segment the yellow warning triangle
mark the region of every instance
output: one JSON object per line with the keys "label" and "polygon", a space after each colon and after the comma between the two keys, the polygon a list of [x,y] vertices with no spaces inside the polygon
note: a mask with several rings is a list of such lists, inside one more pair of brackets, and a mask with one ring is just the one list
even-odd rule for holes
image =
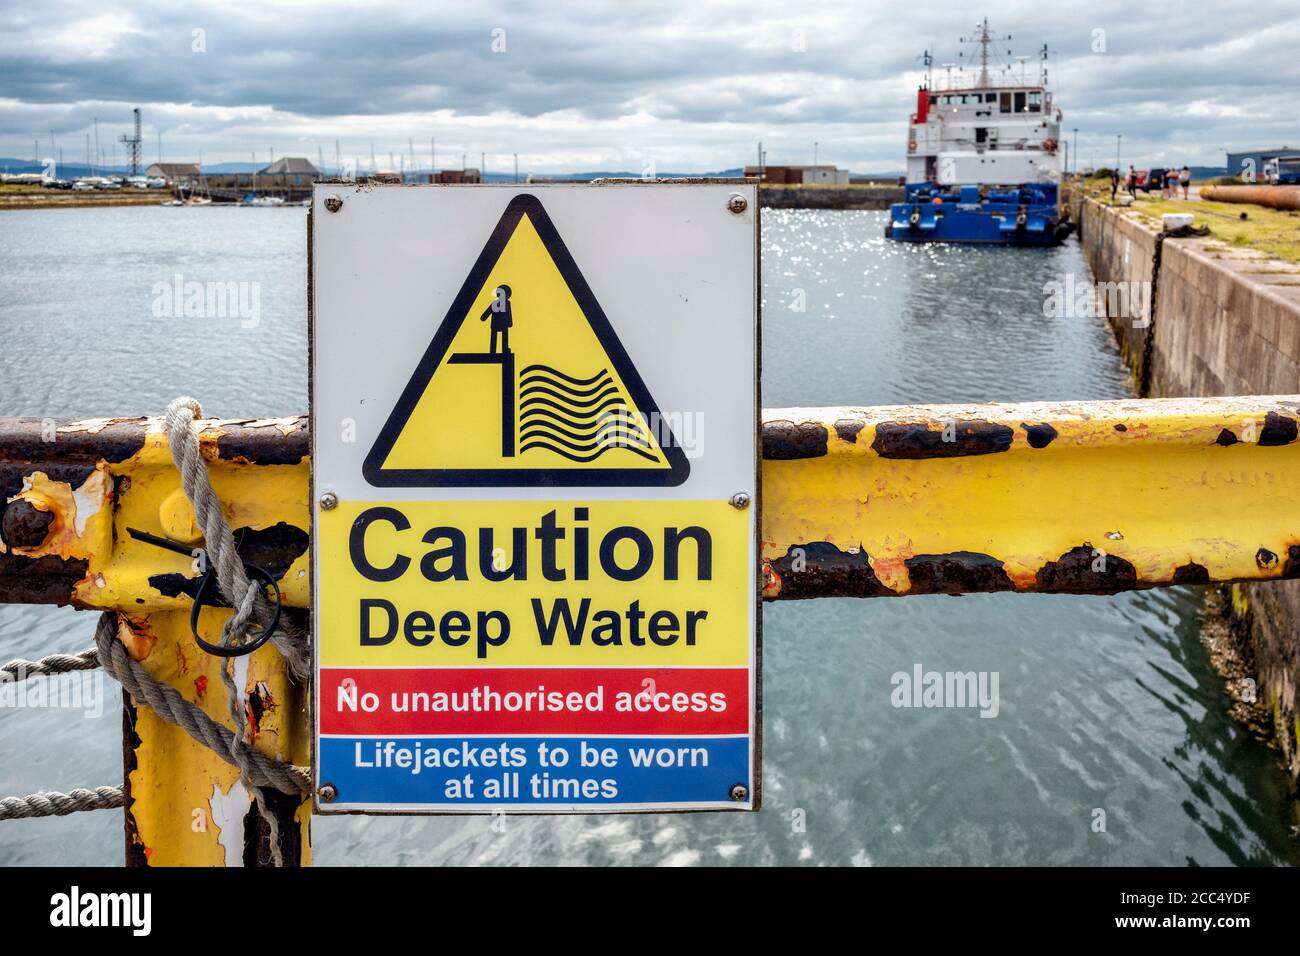
{"label": "yellow warning triangle", "polygon": [[363,463],[364,478],[375,486],[570,486],[679,485],[689,475],[689,463],[538,198],[524,193],[511,200]]}

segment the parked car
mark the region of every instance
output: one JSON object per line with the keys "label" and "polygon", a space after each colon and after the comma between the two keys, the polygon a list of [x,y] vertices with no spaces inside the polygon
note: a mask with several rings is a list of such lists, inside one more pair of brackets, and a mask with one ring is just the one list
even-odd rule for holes
{"label": "parked car", "polygon": [[1137,186],[1149,194],[1153,190],[1161,190],[1163,187],[1164,178],[1169,171],[1168,168],[1154,168],[1150,170],[1141,172],[1141,181]]}
{"label": "parked car", "polygon": [[74,191],[93,191],[97,188],[96,184],[85,180],[79,180],[72,184],[71,189]]}

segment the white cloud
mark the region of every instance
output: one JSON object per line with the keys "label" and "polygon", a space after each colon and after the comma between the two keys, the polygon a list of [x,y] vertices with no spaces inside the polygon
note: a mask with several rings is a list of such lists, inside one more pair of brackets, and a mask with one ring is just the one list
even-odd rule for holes
{"label": "white cloud", "polygon": [[99,59],[107,57],[117,50],[122,39],[143,33],[131,14],[102,13],[54,27],[47,33],[38,34],[34,39],[35,49],[47,54],[53,63],[81,59]]}
{"label": "white cloud", "polygon": [[[242,160],[288,150],[332,156],[335,138],[346,156],[405,152],[410,138],[422,152],[434,136],[444,157],[518,154],[527,171],[616,170],[649,153],[660,171],[718,170],[749,162],[761,138],[772,162],[809,160],[814,139],[822,157],[861,172],[899,169],[923,48],[935,52],[937,64],[958,60],[958,37],[972,26],[940,0],[835,0],[792,7],[787,0],[608,0],[579,6],[534,0],[489,0],[463,5],[295,0],[294,4],[199,2],[177,7],[158,0],[125,0],[108,13],[90,0],[50,0],[12,9],[0,41],[0,155],[24,156],[51,131],[78,156],[97,117],[104,143],[128,128],[131,107],[143,107],[148,154],[161,131],[167,157]],[[1014,50],[1030,54],[1045,41],[1053,52],[1052,75],[1067,129],[1079,128],[1079,153],[1105,155],[1122,133],[1125,155],[1139,162],[1158,153],[1200,163],[1220,162],[1223,144],[1295,140],[1293,117],[1300,115],[1300,21],[1292,0],[1256,0],[1251,23],[1224,20],[1211,0],[1186,0],[1173,18],[1166,9],[1100,0],[1083,9],[1005,0],[986,2],[994,30],[1015,35]],[[506,30],[507,53],[491,53],[493,29]],[[207,53],[191,50],[191,31],[205,29]],[[1106,30],[1106,53],[1092,52],[1095,29]]]}

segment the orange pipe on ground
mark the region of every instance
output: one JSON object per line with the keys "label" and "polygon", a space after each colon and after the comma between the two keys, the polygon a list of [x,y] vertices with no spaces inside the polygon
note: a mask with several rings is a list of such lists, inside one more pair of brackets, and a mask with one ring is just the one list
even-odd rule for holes
{"label": "orange pipe on ground", "polygon": [[1230,185],[1222,186],[1208,185],[1200,188],[1201,199],[1232,203],[1249,203],[1282,210],[1300,210],[1300,186],[1240,185]]}

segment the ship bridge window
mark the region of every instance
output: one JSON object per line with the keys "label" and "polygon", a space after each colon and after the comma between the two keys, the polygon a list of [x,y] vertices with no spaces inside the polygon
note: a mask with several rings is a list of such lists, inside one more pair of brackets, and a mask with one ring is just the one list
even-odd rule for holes
{"label": "ship bridge window", "polygon": [[1014,94],[1015,100],[1015,107],[1014,112],[1018,113],[1026,111],[1026,94],[1023,92],[1017,92]]}
{"label": "ship bridge window", "polygon": [[1009,92],[1002,92],[1000,95],[999,109],[1001,113],[1007,113],[1011,112],[1012,100],[1012,94]]}
{"label": "ship bridge window", "polygon": [[997,100],[997,93],[985,93],[984,96],[984,101],[987,103],[995,103]]}
{"label": "ship bridge window", "polygon": [[1042,108],[1042,93],[1038,91],[1033,91],[1028,94],[1028,108],[1030,112],[1040,112]]}

